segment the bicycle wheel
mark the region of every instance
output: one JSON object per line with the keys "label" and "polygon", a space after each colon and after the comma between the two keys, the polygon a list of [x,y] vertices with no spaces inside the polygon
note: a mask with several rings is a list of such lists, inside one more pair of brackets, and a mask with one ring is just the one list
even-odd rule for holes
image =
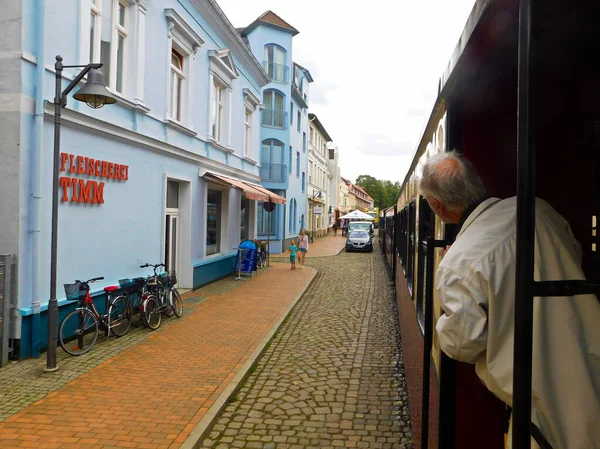
{"label": "bicycle wheel", "polygon": [[117,337],[122,337],[129,331],[131,324],[131,315],[132,315],[130,303],[126,296],[118,296],[109,307],[108,316],[108,326],[111,332]]}
{"label": "bicycle wheel", "polygon": [[174,313],[177,318],[181,317],[183,313],[183,303],[180,295],[176,288],[172,288],[170,291],[170,300]]}
{"label": "bicycle wheel", "polygon": [[154,295],[150,295],[144,302],[143,311],[143,315],[144,324],[152,330],[157,330],[160,326],[162,318],[160,310],[160,305],[157,299]]}
{"label": "bicycle wheel", "polygon": [[160,296],[161,308],[165,315],[165,316],[169,317],[173,316],[174,312],[174,310],[172,306],[172,304],[169,298],[169,292],[170,291],[165,288],[162,292]]}
{"label": "bicycle wheel", "polygon": [[143,325],[143,320],[141,311],[142,307],[142,300],[140,292],[136,292],[128,294],[128,298],[130,302],[131,308],[131,323],[134,327],[138,327]]}
{"label": "bicycle wheel", "polygon": [[63,350],[69,354],[75,356],[83,355],[92,349],[97,339],[98,335],[98,322],[93,313],[89,310],[84,308],[80,308],[69,313],[62,321],[59,328],[59,343]]}

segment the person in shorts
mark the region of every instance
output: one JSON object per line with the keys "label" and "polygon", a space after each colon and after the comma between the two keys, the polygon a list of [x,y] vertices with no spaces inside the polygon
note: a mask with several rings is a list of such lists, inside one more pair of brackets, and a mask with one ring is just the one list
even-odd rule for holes
{"label": "person in shorts", "polygon": [[291,268],[292,270],[296,269],[296,263],[295,265],[297,248],[293,239],[289,248],[290,256],[290,260]]}
{"label": "person in shorts", "polygon": [[309,239],[304,229],[302,229],[301,234],[299,238],[298,248],[299,254],[299,260],[301,264],[300,268],[302,269],[304,268],[304,264],[307,251],[308,251]]}

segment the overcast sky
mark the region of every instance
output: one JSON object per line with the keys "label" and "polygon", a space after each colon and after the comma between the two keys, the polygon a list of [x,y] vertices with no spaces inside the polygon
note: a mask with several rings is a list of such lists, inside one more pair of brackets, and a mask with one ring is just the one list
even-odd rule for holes
{"label": "overcast sky", "polygon": [[311,71],[314,81],[310,86],[309,111],[316,114],[340,150],[341,175],[354,181],[359,174],[368,174],[380,179],[403,180],[435,99],[439,78],[445,69],[474,3],[474,0],[305,0],[301,1],[281,0],[216,0],[235,27],[247,26],[265,11],[270,9],[301,32],[293,39],[293,60]]}

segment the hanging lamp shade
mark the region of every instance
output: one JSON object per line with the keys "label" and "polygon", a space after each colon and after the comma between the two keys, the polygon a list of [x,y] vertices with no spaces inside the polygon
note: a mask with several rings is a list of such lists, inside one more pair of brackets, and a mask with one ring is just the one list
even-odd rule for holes
{"label": "hanging lamp shade", "polygon": [[117,102],[117,100],[107,89],[103,80],[103,75],[101,71],[97,69],[91,69],[87,76],[87,83],[73,96],[76,100],[84,102],[90,107],[95,109],[100,108],[106,104],[113,104]]}

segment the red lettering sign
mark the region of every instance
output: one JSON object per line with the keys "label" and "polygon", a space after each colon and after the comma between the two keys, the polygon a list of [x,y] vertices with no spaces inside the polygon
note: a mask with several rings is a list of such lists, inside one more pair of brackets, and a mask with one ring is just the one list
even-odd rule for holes
{"label": "red lettering sign", "polygon": [[60,185],[63,189],[62,202],[64,202],[68,201],[68,197],[67,192],[69,187],[71,183],[71,178],[65,177],[60,177],[59,182]]}
{"label": "red lettering sign", "polygon": [[[129,180],[128,171],[129,166],[108,161],[92,159],[85,156],[61,153],[61,160],[60,171],[90,176],[99,177],[121,181],[125,181]],[[59,177],[59,185],[62,189],[61,202],[104,204],[104,192],[105,182],[93,180],[89,180],[67,177]]]}

